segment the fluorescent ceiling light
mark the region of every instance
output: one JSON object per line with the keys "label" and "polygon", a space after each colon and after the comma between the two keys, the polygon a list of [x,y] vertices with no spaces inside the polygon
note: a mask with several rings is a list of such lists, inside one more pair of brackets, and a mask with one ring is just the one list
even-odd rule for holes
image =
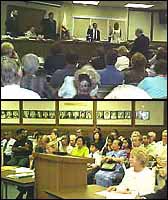
{"label": "fluorescent ceiling light", "polygon": [[92,5],[98,5],[100,1],[73,1],[73,3],[79,4]]}
{"label": "fluorescent ceiling light", "polygon": [[133,4],[129,3],[125,5],[125,7],[136,8],[150,8],[154,6],[154,5],[140,4]]}

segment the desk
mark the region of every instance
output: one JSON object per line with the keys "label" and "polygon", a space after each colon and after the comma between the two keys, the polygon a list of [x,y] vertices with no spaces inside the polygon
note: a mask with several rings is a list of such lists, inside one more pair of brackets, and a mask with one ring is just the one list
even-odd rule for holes
{"label": "desk", "polygon": [[[20,58],[24,55],[28,53],[32,53],[36,54],[40,57],[45,57],[50,54],[49,53],[50,48],[54,41],[47,41],[31,40],[25,39],[21,40],[15,39],[11,40],[5,39],[0,41],[2,42],[7,41],[12,42]],[[106,46],[107,42],[95,42],[91,43],[86,41],[67,40],[69,41],[60,41],[62,45],[63,49],[63,53],[65,53],[73,50],[73,52],[77,53],[79,56],[80,60],[90,59],[92,56],[96,56],[97,54],[97,49],[102,48],[103,51],[105,46]],[[114,48],[116,48],[122,45],[126,45],[126,43],[116,44],[108,43],[108,45]]]}
{"label": "desk", "polygon": [[82,188],[68,189],[67,189],[56,193],[50,190],[46,190],[47,195],[48,193],[48,198],[51,199],[105,199],[105,197],[98,195],[94,194],[97,192],[99,192],[104,190],[107,188],[97,185],[90,185],[86,186],[86,188]]}
{"label": "desk", "polygon": [[11,170],[6,170],[8,171],[1,171],[1,182],[3,182],[5,187],[5,199],[7,199],[7,184],[10,184],[22,187],[24,188],[34,186],[34,182],[35,182],[34,178],[29,177],[25,178],[21,178],[17,179],[15,178],[9,178],[5,176],[8,176],[10,174],[15,174],[15,171]]}

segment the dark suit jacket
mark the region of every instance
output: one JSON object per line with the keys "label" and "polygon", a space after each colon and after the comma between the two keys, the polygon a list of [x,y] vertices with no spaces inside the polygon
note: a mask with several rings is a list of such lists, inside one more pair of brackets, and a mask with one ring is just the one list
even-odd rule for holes
{"label": "dark suit jacket", "polygon": [[143,34],[139,37],[137,38],[136,38],[134,42],[131,50],[130,53],[132,55],[137,52],[139,52],[143,54],[147,59],[148,55],[149,43],[149,38]]}
{"label": "dark suit jacket", "polygon": [[18,29],[18,21],[17,17],[8,17],[5,24],[6,24],[6,34],[7,32],[11,34],[11,36],[17,36],[19,32]]}
{"label": "dark suit jacket", "polygon": [[42,29],[42,34],[44,34],[44,37],[47,39],[51,39],[55,40],[56,38],[56,22],[54,19],[52,23],[49,19],[43,19],[41,23]]}
{"label": "dark suit jacket", "polygon": [[[100,32],[101,31],[97,30],[97,40],[95,41],[100,41]],[[93,36],[94,38],[93,33],[93,29],[90,30],[90,35],[93,41]]]}

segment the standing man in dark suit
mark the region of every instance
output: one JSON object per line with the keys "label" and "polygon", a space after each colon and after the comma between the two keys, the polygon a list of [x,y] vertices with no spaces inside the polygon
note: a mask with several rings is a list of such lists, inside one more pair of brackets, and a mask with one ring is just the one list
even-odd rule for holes
{"label": "standing man in dark suit", "polygon": [[16,10],[12,10],[8,17],[7,18],[5,25],[6,25],[6,34],[12,36],[12,37],[16,37],[19,33],[18,28],[18,11]]}
{"label": "standing man in dark suit", "polygon": [[148,37],[144,35],[143,30],[138,28],[137,30],[136,28],[135,34],[137,38],[136,38],[134,42],[131,50],[130,53],[131,57],[134,53],[138,52],[142,53],[147,59],[148,61],[148,55],[149,43],[149,39]]}
{"label": "standing man in dark suit", "polygon": [[91,29],[90,34],[92,41],[100,41],[100,32],[97,28],[97,23],[93,23],[93,29]]}
{"label": "standing man in dark suit", "polygon": [[54,13],[52,12],[51,11],[48,15],[48,19],[43,19],[41,23],[42,29],[43,34],[46,39],[51,39],[55,40],[56,38],[56,21],[54,19]]}

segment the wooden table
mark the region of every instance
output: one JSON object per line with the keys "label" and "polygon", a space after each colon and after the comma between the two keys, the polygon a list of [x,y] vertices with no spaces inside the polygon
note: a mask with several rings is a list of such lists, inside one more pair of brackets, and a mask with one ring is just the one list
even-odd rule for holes
{"label": "wooden table", "polygon": [[[2,181],[5,187],[5,199],[7,199],[7,184],[10,184],[18,186],[25,188],[29,187],[34,186],[34,182],[35,182],[34,178],[29,177],[25,178],[8,178],[7,176],[10,174],[16,174],[15,171],[11,170],[3,171],[1,169],[1,183]],[[3,195],[3,192],[2,193]]]}
{"label": "wooden table", "polygon": [[[61,42],[63,49],[63,53],[65,53],[71,51],[72,51],[78,54],[80,60],[89,59],[93,56],[96,56],[97,54],[97,49],[101,49],[104,50],[104,49],[107,45],[107,44],[114,48],[116,48],[122,45],[126,45],[126,43],[118,44],[114,44],[106,42],[93,42],[91,43],[87,41],[72,40],[68,40],[68,41],[63,40],[59,42]],[[3,39],[5,40],[1,40],[1,43],[5,41],[9,41],[9,42],[13,43],[14,46],[20,58],[24,55],[28,53],[33,53],[39,56],[39,57],[43,57],[45,58],[48,54],[49,56],[49,51],[54,41],[43,41],[35,40],[21,39],[23,40],[17,39],[10,40],[6,39]]]}
{"label": "wooden table", "polygon": [[105,199],[105,197],[95,194],[95,193],[98,192],[105,190],[107,188],[97,185],[89,185],[84,188],[77,188],[69,189],[71,188],[56,193],[50,190],[46,190],[47,195],[48,193],[48,198],[51,199]]}

